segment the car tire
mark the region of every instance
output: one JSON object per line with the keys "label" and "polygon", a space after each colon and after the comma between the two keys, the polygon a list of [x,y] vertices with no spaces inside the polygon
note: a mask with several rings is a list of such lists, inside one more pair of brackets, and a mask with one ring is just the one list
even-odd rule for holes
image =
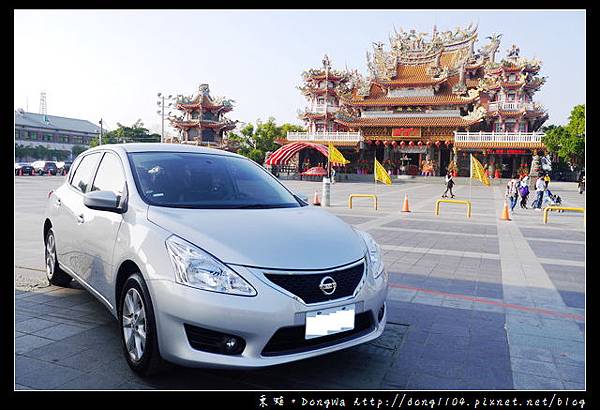
{"label": "car tire", "polygon": [[55,235],[51,227],[46,234],[45,248],[46,274],[49,284],[62,287],[68,287],[72,279],[73,278],[60,268],[57,258]]}
{"label": "car tire", "polygon": [[125,357],[130,368],[136,373],[144,377],[158,374],[166,370],[170,366],[160,357],[153,305],[144,279],[138,271],[130,275],[125,282],[119,299],[118,314],[122,344]]}

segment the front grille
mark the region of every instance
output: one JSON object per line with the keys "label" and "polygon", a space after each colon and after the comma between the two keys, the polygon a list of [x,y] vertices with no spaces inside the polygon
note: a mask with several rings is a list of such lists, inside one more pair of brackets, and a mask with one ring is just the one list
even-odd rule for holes
{"label": "front grille", "polygon": [[371,311],[360,313],[355,315],[355,328],[351,330],[330,335],[309,339],[305,339],[305,325],[280,328],[269,341],[262,352],[262,356],[274,356],[304,352],[326,347],[337,344],[363,336],[373,331],[375,327],[373,319],[373,315]]}
{"label": "front grille", "polygon": [[[357,265],[346,269],[327,272],[316,273],[278,274],[269,273],[264,276],[275,284],[289,292],[297,296],[307,304],[316,303],[339,299],[345,297],[352,296],[363,276],[365,266],[364,262]],[[330,276],[336,283],[336,290],[330,295],[325,294],[319,287],[323,278]]]}

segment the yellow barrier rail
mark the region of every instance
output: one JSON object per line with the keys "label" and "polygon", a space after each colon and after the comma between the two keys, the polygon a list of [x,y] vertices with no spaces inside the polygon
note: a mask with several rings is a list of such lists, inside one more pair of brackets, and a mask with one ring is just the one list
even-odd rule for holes
{"label": "yellow barrier rail", "polygon": [[445,203],[451,203],[466,204],[467,206],[467,218],[471,218],[471,212],[472,206],[470,201],[466,200],[462,200],[442,199],[438,199],[436,202],[435,210],[435,214],[439,216],[440,203],[444,202]]}
{"label": "yellow barrier rail", "polygon": [[566,207],[558,206],[548,206],[544,208],[543,221],[544,224],[547,224],[548,216],[548,212],[551,211],[558,210],[562,210],[580,212],[584,213],[584,224],[585,222],[585,209],[583,208]]}
{"label": "yellow barrier rail", "polygon": [[372,198],[374,201],[374,209],[377,210],[378,208],[378,199],[376,195],[372,194],[351,194],[350,196],[349,194],[348,204],[350,209],[352,209],[352,206],[353,198]]}

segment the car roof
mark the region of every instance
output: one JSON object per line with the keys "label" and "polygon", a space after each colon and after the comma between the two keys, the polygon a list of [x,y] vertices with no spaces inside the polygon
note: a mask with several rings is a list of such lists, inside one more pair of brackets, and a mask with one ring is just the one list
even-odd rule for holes
{"label": "car roof", "polygon": [[126,153],[153,152],[174,152],[197,153],[203,153],[217,155],[239,157],[245,158],[238,154],[218,149],[184,144],[164,143],[126,143],[122,144],[107,144],[95,147],[87,151],[91,152],[105,148],[109,148]]}

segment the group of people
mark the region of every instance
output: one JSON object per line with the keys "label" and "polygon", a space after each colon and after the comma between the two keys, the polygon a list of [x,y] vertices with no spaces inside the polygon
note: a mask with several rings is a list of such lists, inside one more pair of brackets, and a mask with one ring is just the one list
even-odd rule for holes
{"label": "group of people", "polygon": [[[518,178],[515,174],[507,184],[505,197],[509,200],[511,212],[514,212],[515,205],[519,202],[521,209],[528,209],[528,200],[530,192],[529,187],[529,175],[523,175],[519,177]],[[548,187],[550,182],[550,177],[547,173],[538,177],[535,183],[535,198],[531,204],[531,208],[541,211],[542,205],[561,205],[562,201],[561,197],[552,193]],[[445,179],[446,189],[441,197],[448,198],[448,192],[451,198],[455,198],[452,189],[455,184],[451,172],[447,172]]]}
{"label": "group of people", "polygon": [[[509,200],[511,213],[513,211],[520,197],[520,206],[523,210],[528,208],[527,203],[530,192],[529,189],[529,175],[524,175],[518,178],[515,174],[507,184],[505,197]],[[535,183],[535,191],[536,195],[531,205],[531,208],[541,211],[543,205],[562,205],[562,200],[559,195],[554,195],[549,189],[550,178],[547,173],[538,177]]]}

